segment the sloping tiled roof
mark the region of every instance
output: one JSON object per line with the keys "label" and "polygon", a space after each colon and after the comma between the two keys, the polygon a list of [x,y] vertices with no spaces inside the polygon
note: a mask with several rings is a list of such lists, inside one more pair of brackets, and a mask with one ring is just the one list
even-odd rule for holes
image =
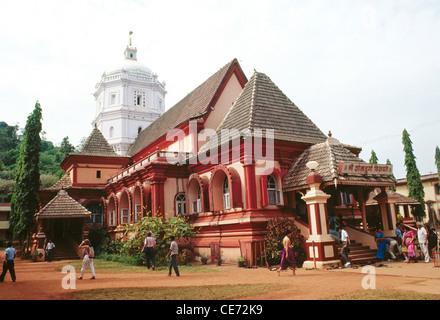
{"label": "sloping tiled roof", "polygon": [[91,214],[92,213],[85,208],[75,200],[69,196],[65,190],[60,190],[56,196],[41,210],[36,215],[37,218],[65,218],[90,217]]}
{"label": "sloping tiled roof", "polygon": [[[242,92],[233,105],[217,130],[218,143],[222,145],[226,141],[220,141],[221,134],[221,130],[226,129],[231,130],[235,129],[239,132],[243,132],[248,129],[250,134],[261,128],[263,134],[269,129],[274,129],[274,139],[277,140],[309,144],[313,144],[325,141],[327,137],[264,73],[255,72],[249,80]],[[204,145],[201,151],[213,147],[214,139],[213,142]],[[236,139],[232,135],[231,140]]]}
{"label": "sloping tiled roof", "polygon": [[66,189],[70,187],[71,187],[71,182],[70,175],[66,174],[64,176],[53,185],[49,187],[45,188],[40,188],[40,190],[58,191],[62,189]]}
{"label": "sloping tiled roof", "polygon": [[128,154],[133,156],[152,143],[161,137],[167,134],[167,132],[177,127],[181,124],[192,119],[198,118],[204,115],[209,107],[211,102],[216,96],[222,83],[225,81],[225,77],[235,64],[238,64],[237,60],[235,59],[223,67],[166,112],[160,117],[139,133],[138,136],[129,149]]}
{"label": "sloping tiled roof", "polygon": [[113,149],[97,127],[94,127],[93,130],[85,142],[81,151],[74,153],[68,155],[79,155],[94,156],[117,157],[123,157],[117,154]]}
{"label": "sloping tiled roof", "polygon": [[326,142],[313,145],[304,151],[290,168],[285,177],[283,189],[286,191],[298,190],[308,188],[306,181],[307,176],[310,172],[306,165],[310,161],[317,161],[319,165],[316,172],[322,176],[324,186],[336,183],[338,184],[353,185],[386,186],[393,186],[395,181],[390,177],[374,175],[350,174],[338,174],[339,161],[358,162],[365,163],[363,160],[356,156],[347,149],[336,139],[329,137]]}
{"label": "sloping tiled roof", "polygon": [[[413,199],[391,190],[386,190],[387,196],[390,197],[396,198],[395,203],[398,205],[416,205],[420,204],[419,202]],[[366,205],[378,205],[378,201],[374,198],[379,195],[381,191],[378,187],[376,189],[371,192],[370,192],[368,200],[366,201]]]}

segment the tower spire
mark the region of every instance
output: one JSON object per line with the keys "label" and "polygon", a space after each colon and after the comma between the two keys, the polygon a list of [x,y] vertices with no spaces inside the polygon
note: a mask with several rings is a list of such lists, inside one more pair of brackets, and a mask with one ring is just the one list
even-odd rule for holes
{"label": "tower spire", "polygon": [[132,46],[132,36],[133,32],[131,31],[129,31],[129,43],[126,48],[124,53],[125,57],[125,59],[138,61],[137,60],[137,50],[136,48]]}

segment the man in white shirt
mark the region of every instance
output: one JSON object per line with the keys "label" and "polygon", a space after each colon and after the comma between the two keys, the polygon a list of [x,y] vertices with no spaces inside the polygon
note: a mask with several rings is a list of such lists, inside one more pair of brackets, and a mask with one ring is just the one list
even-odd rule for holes
{"label": "man in white shirt", "polygon": [[341,250],[341,255],[345,262],[344,267],[348,267],[352,265],[351,264],[350,259],[349,259],[347,250],[350,243],[350,239],[347,231],[341,227],[337,227],[339,228],[337,229],[341,236],[342,245]]}
{"label": "man in white shirt", "polygon": [[53,240],[49,240],[49,241],[46,246],[46,254],[47,252],[46,259],[49,262],[53,261],[52,260],[52,251],[55,247],[55,244],[51,241]]}
{"label": "man in white shirt", "polygon": [[166,257],[167,260],[170,255],[169,268],[169,275],[167,276],[171,276],[172,268],[173,268],[177,276],[179,277],[180,275],[177,263],[178,249],[178,245],[176,241],[174,236],[171,236],[170,239],[171,242],[169,251]]}
{"label": "man in white shirt", "polygon": [[419,244],[421,250],[424,255],[425,261],[425,263],[429,263],[431,260],[429,253],[428,246],[428,235],[425,227],[422,226],[421,222],[417,222],[417,226],[418,232],[417,232]]}

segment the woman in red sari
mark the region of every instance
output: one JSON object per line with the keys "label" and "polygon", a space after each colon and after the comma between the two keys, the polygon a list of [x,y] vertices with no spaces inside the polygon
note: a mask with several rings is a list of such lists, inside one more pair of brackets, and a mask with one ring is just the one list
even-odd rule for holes
{"label": "woman in red sari", "polygon": [[408,255],[408,260],[404,262],[406,262],[409,263],[411,259],[414,259],[416,263],[417,262],[416,257],[416,250],[415,246],[416,232],[406,227],[405,226],[406,231],[404,235],[404,240],[403,240],[408,250],[407,257]]}
{"label": "woman in red sari", "polygon": [[285,236],[283,240],[283,251],[281,260],[280,267],[277,271],[278,272],[278,276],[280,276],[280,272],[286,270],[289,266],[293,271],[293,275],[296,275],[295,271],[296,267],[296,261],[294,256],[294,252],[292,247],[290,237],[292,233],[291,231],[287,231]]}

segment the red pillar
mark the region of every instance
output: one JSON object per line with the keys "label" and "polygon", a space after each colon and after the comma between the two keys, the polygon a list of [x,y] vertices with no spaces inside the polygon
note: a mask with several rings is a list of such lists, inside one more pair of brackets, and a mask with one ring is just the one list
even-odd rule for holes
{"label": "red pillar", "polygon": [[257,207],[256,194],[256,187],[255,168],[255,164],[254,163],[250,164],[243,164],[244,170],[245,186],[246,208],[247,209],[256,209]]}
{"label": "red pillar", "polygon": [[164,185],[165,179],[156,179],[151,182],[151,198],[152,216],[161,216],[163,217],[165,213],[164,210]]}

